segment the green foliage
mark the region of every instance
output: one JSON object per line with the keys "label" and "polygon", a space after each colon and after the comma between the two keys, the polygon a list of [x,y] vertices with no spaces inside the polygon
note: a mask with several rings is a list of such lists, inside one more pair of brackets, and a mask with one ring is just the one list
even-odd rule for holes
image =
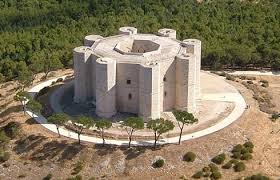
{"label": "green foliage", "polygon": [[278,114],[279,113],[274,113],[273,115],[272,113],[271,120],[274,122],[280,118],[280,113]]}
{"label": "green foliage", "polygon": [[223,153],[221,154],[220,154],[217,156],[213,158],[212,157],[212,162],[216,163],[217,164],[221,164],[225,161],[226,157],[227,156]]}
{"label": "green foliage", "polygon": [[219,171],[218,170],[218,166],[213,163],[211,163],[207,166],[209,166],[211,172]]}
{"label": "green foliage", "polygon": [[196,154],[195,154],[192,152],[188,152],[183,156],[183,160],[187,162],[193,162],[196,158]]}
{"label": "green foliage", "polygon": [[241,160],[251,160],[253,157],[249,152],[248,153],[244,153],[241,158]]}
{"label": "green foliage", "polygon": [[150,120],[147,124],[147,128],[153,130],[154,132],[155,140],[154,145],[154,149],[156,146],[156,144],[161,134],[162,134],[174,129],[175,126],[174,126],[173,122],[169,120],[165,120],[161,118],[160,119]]}
{"label": "green foliage", "polygon": [[203,177],[203,172],[201,171],[196,172],[193,176],[192,174],[192,178],[199,179]]}
{"label": "green foliage", "polygon": [[43,88],[37,93],[37,97],[41,96],[47,93],[48,92],[50,92],[48,91],[52,88],[48,86],[47,86]]}
{"label": "green foliage", "polygon": [[234,81],[235,79],[235,77],[231,75],[227,74],[226,77],[227,81],[228,80]]}
{"label": "green foliage", "polygon": [[10,157],[10,153],[7,152],[1,149],[0,150],[0,162],[2,163],[8,161]]}
{"label": "green foliage", "polygon": [[245,180],[270,180],[270,178],[261,174],[256,174],[245,178]]}
{"label": "green foliage", "polygon": [[49,173],[49,174],[42,179],[43,180],[51,180],[53,176],[53,175]]}
{"label": "green foliage", "polygon": [[51,116],[47,118],[48,122],[52,123],[56,125],[60,126],[64,124],[69,120],[69,116],[67,114],[63,113],[55,113],[51,115]]}
{"label": "green foliage", "polygon": [[159,159],[157,160],[153,163],[153,167],[158,168],[162,167],[164,165],[165,161],[164,159]]}
{"label": "green foliage", "polygon": [[85,116],[81,115],[79,117],[78,115],[75,119],[71,119],[72,124],[74,125],[75,129],[74,129],[75,131],[78,135],[79,145],[81,141],[80,140],[80,136],[85,128],[89,128],[94,126],[94,120],[90,117]]}
{"label": "green foliage", "polygon": [[3,146],[5,146],[8,142],[9,144],[10,139],[6,134],[4,130],[0,130],[0,145]]}
{"label": "green foliage", "polygon": [[30,99],[26,105],[26,107],[32,111],[32,112],[37,113],[41,113],[42,107],[42,105],[38,102],[32,99]]}
{"label": "green foliage", "polygon": [[112,127],[112,122],[110,120],[103,119],[95,121],[95,127],[100,131],[103,141],[103,146],[105,143],[104,133],[105,129],[108,129]]}
{"label": "green foliage", "polygon": [[210,179],[221,179],[222,178],[222,174],[218,171],[214,171],[214,173],[213,171],[210,177],[212,178]]}
{"label": "green foliage", "polygon": [[230,169],[232,167],[232,163],[230,161],[228,162],[221,167],[224,169]]}
{"label": "green foliage", "polygon": [[133,132],[139,129],[144,129],[144,120],[142,118],[136,117],[130,117],[126,118],[122,124],[122,126],[124,126],[127,132],[129,139],[129,148],[131,145],[131,143]]}
{"label": "green foliage", "polygon": [[4,131],[7,136],[12,139],[16,137],[19,133],[20,123],[16,122],[10,122],[4,127]]}
{"label": "green foliage", "polygon": [[81,175],[76,175],[76,176],[65,179],[67,180],[82,180],[83,179]]}
{"label": "green foliage", "polygon": [[73,172],[70,174],[74,175],[78,175],[76,174],[80,173],[84,166],[82,162],[80,161],[78,161],[74,166]]}
{"label": "green foliage", "polygon": [[245,170],[246,168],[245,164],[243,162],[239,162],[235,164],[233,168],[234,168],[235,172],[240,172]]}
{"label": "green foliage", "polygon": [[24,62],[33,73],[49,71],[63,66],[68,67],[72,65],[72,49],[82,44],[83,39],[86,34],[100,34],[104,36],[116,34],[120,26],[129,25],[137,27],[142,33],[155,32],[162,27],[171,27],[177,30],[178,39],[195,38],[201,39],[203,43],[202,64],[216,70],[225,66],[233,67],[237,66],[243,68],[268,66],[276,70],[280,68],[279,41],[280,37],[279,18],[279,1],[261,1],[257,3],[248,1],[215,1],[199,3],[195,0],[174,1],[170,0],[160,1],[140,1],[136,0],[126,1],[107,1],[99,0],[69,1],[37,1],[33,0],[23,1],[12,0],[0,3],[1,12],[0,31],[0,72],[7,81],[18,76],[17,66],[20,62]]}

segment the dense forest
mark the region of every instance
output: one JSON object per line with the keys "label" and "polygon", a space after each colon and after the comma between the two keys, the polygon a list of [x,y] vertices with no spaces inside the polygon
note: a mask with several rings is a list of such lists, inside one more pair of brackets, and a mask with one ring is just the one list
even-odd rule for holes
{"label": "dense forest", "polygon": [[0,81],[13,79],[17,77],[27,84],[36,72],[43,72],[47,74],[52,70],[59,68],[72,66],[72,49],[82,44],[84,36],[90,34],[100,34],[104,36],[116,34],[120,26],[132,26],[137,27],[139,32],[154,33],[160,28],[167,27],[176,29],[178,39],[193,38],[201,39],[203,44],[203,65],[211,69],[261,67],[280,69],[280,0],[241,1],[237,0],[206,0],[199,3],[195,0],[0,0]]}

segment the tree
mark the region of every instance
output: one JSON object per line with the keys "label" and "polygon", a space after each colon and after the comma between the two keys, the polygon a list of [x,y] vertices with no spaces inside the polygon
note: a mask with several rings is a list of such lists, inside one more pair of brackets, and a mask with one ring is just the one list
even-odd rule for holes
{"label": "tree", "polygon": [[179,110],[175,110],[173,113],[178,123],[178,125],[180,129],[179,144],[181,143],[181,138],[183,130],[185,125],[188,125],[193,124],[198,122],[198,119],[195,118],[192,113],[187,113],[189,112]]}
{"label": "tree", "polygon": [[67,115],[64,113],[54,113],[56,114],[52,114],[49,118],[48,116],[48,122],[55,124],[56,126],[59,137],[61,136],[59,131],[59,127],[66,123],[67,122],[69,118],[68,115]]}
{"label": "tree", "polygon": [[34,117],[34,112],[37,113],[41,113],[42,109],[42,106],[39,102],[32,99],[30,99],[26,105],[26,108],[31,110],[32,112],[32,117]]}
{"label": "tree", "polygon": [[24,113],[25,115],[26,111],[26,101],[30,99],[30,98],[29,94],[25,91],[20,91],[14,96],[14,100],[17,101],[21,102]]}
{"label": "tree", "polygon": [[174,129],[174,125],[172,121],[166,120],[165,120],[162,118],[159,119],[151,120],[147,123],[147,128],[153,130],[154,132],[154,148],[156,148],[156,144],[159,138],[162,134]]}
{"label": "tree", "polygon": [[103,147],[105,144],[104,132],[107,128],[108,129],[112,127],[112,122],[108,120],[104,119],[99,120],[95,121],[95,126],[98,130],[100,133],[103,140]]}
{"label": "tree", "polygon": [[25,87],[27,87],[31,85],[33,80],[33,76],[32,73],[26,65],[26,63],[22,61],[18,63],[17,67],[18,77],[17,76],[18,82],[19,82],[22,89],[24,92]]}
{"label": "tree", "polygon": [[128,147],[130,148],[131,146],[131,142],[133,134],[136,130],[140,129],[144,129],[144,122],[142,118],[136,117],[130,117],[126,118],[122,124],[125,128],[127,132],[129,139],[129,143]]}
{"label": "tree", "polygon": [[81,135],[84,129],[88,128],[93,127],[94,123],[93,119],[90,117],[85,116],[81,115],[82,116],[79,116],[72,120],[72,122],[75,128],[75,131],[78,135],[78,140],[79,144],[81,143],[80,139],[80,135]]}

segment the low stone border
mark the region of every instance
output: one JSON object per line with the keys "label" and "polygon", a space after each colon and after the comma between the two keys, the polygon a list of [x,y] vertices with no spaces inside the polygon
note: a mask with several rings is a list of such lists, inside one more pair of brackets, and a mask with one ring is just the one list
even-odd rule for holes
{"label": "low stone border", "polygon": [[[235,102],[235,107],[231,113],[224,119],[218,123],[208,128],[189,134],[183,135],[181,140],[184,141],[193,139],[201,137],[218,131],[224,128],[232,123],[238,119],[243,113],[246,108],[246,104],[244,99],[240,93],[221,93],[217,94],[209,94],[202,96],[202,99],[207,100],[222,101]],[[56,125],[48,123],[46,118],[40,114],[34,113],[27,109],[27,114],[34,119],[43,126],[52,132],[57,133]],[[67,76],[64,76],[57,78],[46,81],[31,88],[28,92],[33,99],[37,93],[42,89],[47,86],[51,85],[53,81],[55,81],[61,77],[64,81]],[[97,144],[102,144],[103,142],[101,138],[93,137],[94,136],[81,135],[80,137],[81,141],[91,142]],[[79,139],[77,133],[71,131],[63,128],[59,129],[61,135],[67,137],[74,139]],[[179,136],[175,137],[159,139],[158,144],[162,145],[165,144],[178,143]],[[151,146],[154,144],[154,140],[144,140],[142,141],[132,141],[130,145],[139,146]],[[128,145],[128,140],[114,140],[106,139],[106,144],[115,145]]]}

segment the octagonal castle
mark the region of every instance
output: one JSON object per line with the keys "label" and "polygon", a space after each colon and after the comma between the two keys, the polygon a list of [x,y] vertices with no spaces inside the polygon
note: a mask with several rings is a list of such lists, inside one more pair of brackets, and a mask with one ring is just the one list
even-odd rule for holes
{"label": "octagonal castle", "polygon": [[196,101],[200,96],[200,78],[201,56],[201,41],[194,39],[187,39],[182,41],[176,40],[176,31],[171,29],[160,29],[156,35],[152,34],[141,34],[137,33],[137,29],[133,27],[123,27],[119,29],[119,35],[108,37],[103,37],[96,35],[86,36],[84,40],[84,46],[78,47],[74,49],[74,62],[75,86],[74,101],[77,103],[84,103],[88,101],[94,101],[96,106],[96,114],[101,117],[108,118],[113,116],[118,112],[125,112],[134,113],[145,119],[150,119],[160,118],[162,112],[169,111],[176,109],[185,110],[189,112],[196,112]]}

